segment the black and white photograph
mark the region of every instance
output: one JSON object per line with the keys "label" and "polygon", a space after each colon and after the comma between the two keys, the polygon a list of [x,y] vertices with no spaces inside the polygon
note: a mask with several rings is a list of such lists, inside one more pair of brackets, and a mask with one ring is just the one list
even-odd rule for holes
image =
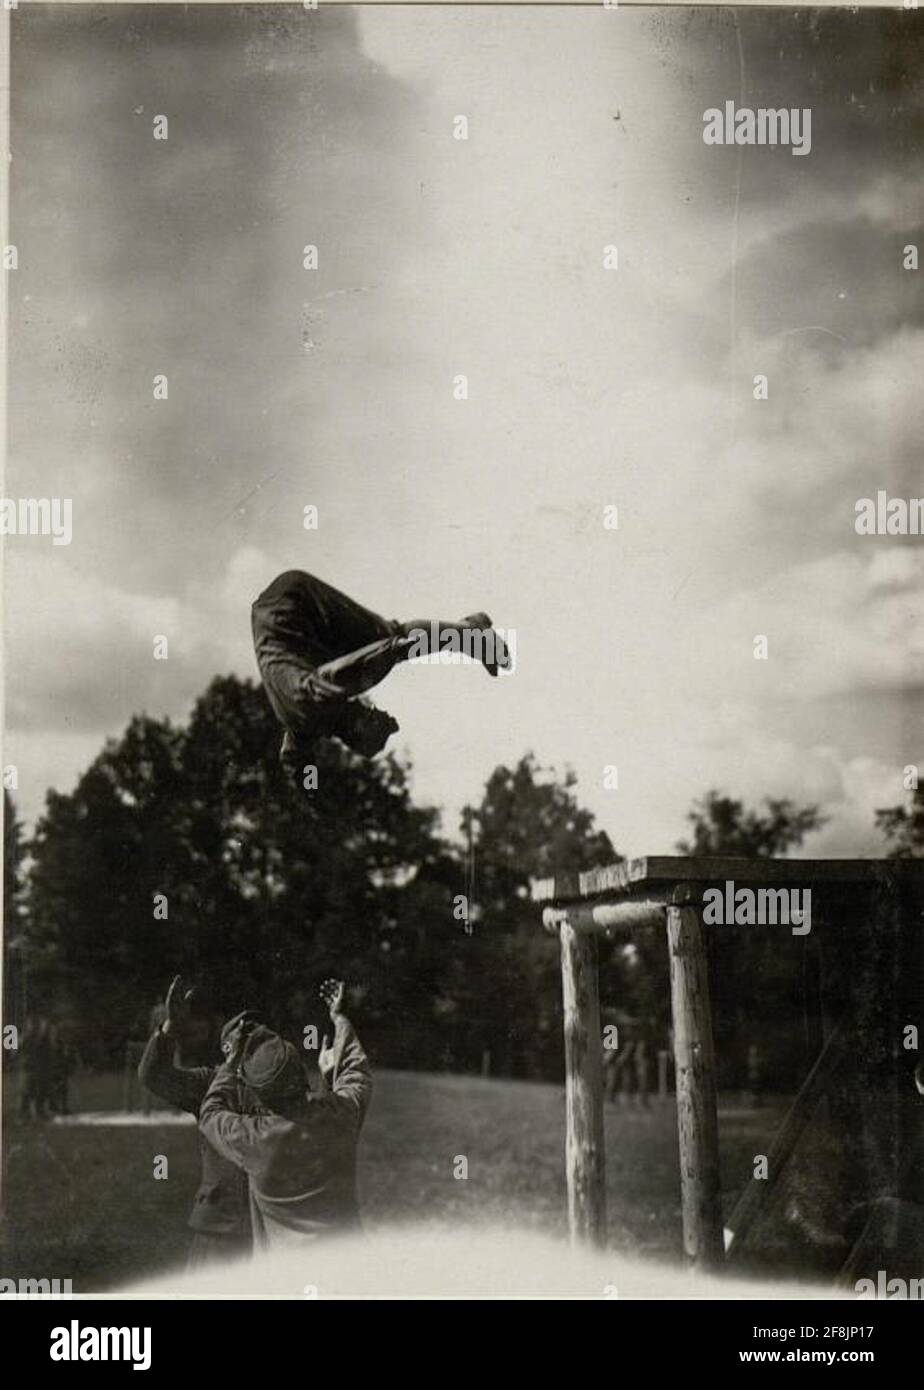
{"label": "black and white photograph", "polygon": [[3,908],[0,1302],[68,1300],[39,1359],[157,1364],[157,1347],[89,1315],[91,1297],[148,1301],[222,1299],[230,1327],[240,1300],[605,1300],[627,1328],[632,1305],[772,1300],[777,1313],[726,1344],[734,1361],[875,1362],[870,1304],[924,1300],[924,300],[924,7],[589,3],[5,3],[4,38],[2,649]]}

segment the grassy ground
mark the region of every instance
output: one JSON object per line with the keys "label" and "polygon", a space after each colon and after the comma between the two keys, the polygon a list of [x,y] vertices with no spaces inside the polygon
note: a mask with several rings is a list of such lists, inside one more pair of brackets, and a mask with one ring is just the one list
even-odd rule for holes
{"label": "grassy ground", "polygon": [[[0,1276],[71,1278],[76,1292],[110,1289],[181,1262],[188,1236],[184,1225],[200,1171],[195,1127],[165,1124],[131,1127],[68,1126],[16,1121],[14,1084],[5,1093],[3,1223]],[[365,1222],[371,1227],[408,1219],[444,1222],[449,1225],[507,1222],[555,1234],[565,1232],[563,1092],[558,1086],[457,1076],[377,1072],[375,1093],[362,1144],[360,1178]],[[644,1111],[608,1105],[606,1113],[609,1239],[626,1253],[677,1256],[680,1249],[680,1213],[675,1110],[671,1104]],[[777,1105],[754,1111],[723,1109],[720,1124],[726,1207],[751,1173],[754,1153],[764,1150],[781,1112]],[[121,1104],[120,1081],[114,1077],[83,1077],[72,1087],[73,1110],[117,1109]],[[168,1156],[169,1178],[153,1180],[155,1155]],[[468,1160],[467,1181],[452,1176],[457,1156]]]}

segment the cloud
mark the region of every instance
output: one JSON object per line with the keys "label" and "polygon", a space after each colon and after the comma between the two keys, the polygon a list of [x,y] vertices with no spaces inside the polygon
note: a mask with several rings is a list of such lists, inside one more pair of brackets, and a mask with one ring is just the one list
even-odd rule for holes
{"label": "cloud", "polygon": [[924,160],[924,92],[920,77],[924,55],[924,28],[918,14],[895,9],[878,11],[866,7],[853,10],[723,10],[707,19],[695,11],[687,23],[687,41],[703,58],[703,86],[713,94],[707,105],[719,105],[727,99],[751,108],[809,108],[812,112],[812,150],[808,156],[793,160],[788,150],[749,147],[723,149],[712,163],[717,187],[740,167],[741,197],[750,206],[810,207],[833,197],[841,205],[881,179],[884,168],[895,178],[913,178]]}
{"label": "cloud", "polygon": [[[7,548],[12,670],[6,713],[38,783],[60,739],[60,767],[73,767],[75,740],[117,732],[136,709],[181,716],[215,671],[253,672],[248,605],[276,571],[309,568],[390,616],[489,610],[518,636],[518,673],[503,683],[454,667],[395,671],[382,695],[415,762],[418,795],[457,811],[495,767],[533,747],[543,761],[575,764],[582,794],[625,851],[670,850],[691,800],[713,784],[755,800],[770,791],[830,806],[826,847],[861,844],[873,804],[912,756],[922,683],[919,548],[854,534],[854,501],[880,488],[913,495],[922,430],[919,277],[900,268],[901,247],[921,231],[909,193],[920,171],[919,23],[913,14],[834,13],[385,10],[294,12],[201,6],[21,13],[13,69],[13,213],[22,255],[12,303],[12,437],[7,491],[74,497],[75,541],[66,553]],[[813,106],[813,153],[705,148],[701,111],[738,93],[742,75],[750,104]],[[170,629],[170,661],[151,660],[152,635]],[[168,113],[170,141],[152,140],[150,119]],[[456,113],[471,115],[469,141],[451,138]],[[619,272],[603,270],[603,246],[619,243]],[[619,531],[603,531],[603,505],[619,505]],[[154,372],[169,375],[169,400],[153,400]],[[320,271],[302,269],[305,244],[319,245]],[[755,634],[769,635],[770,661],[753,660]],[[619,793],[604,790],[603,767],[620,766]],[[303,530],[305,504],[319,506],[320,531]],[[769,400],[752,399],[756,372],[769,376]],[[458,372],[470,379],[465,403],[450,388]]]}
{"label": "cloud", "polygon": [[[6,651],[10,674],[7,687],[7,717],[16,729],[31,732],[63,728],[70,732],[92,731],[99,735],[115,721],[122,723],[130,712],[175,713],[193,701],[213,673],[238,662],[245,643],[235,635],[239,626],[246,637],[247,608],[234,608],[221,593],[193,602],[173,594],[135,593],[92,573],[82,572],[59,552],[39,551],[34,541],[31,551],[7,552],[8,588],[13,592],[6,605]],[[154,659],[156,637],[167,637],[167,660]]]}
{"label": "cloud", "polygon": [[[388,224],[397,247],[410,212],[399,195],[401,146],[413,106],[402,87],[363,58],[352,12],[196,7],[87,10],[52,23],[30,11],[16,27],[13,77],[17,164],[12,196],[22,255],[12,312],[11,439],[7,487],[70,493],[83,505],[83,543],[94,548],[99,566],[130,571],[132,586],[155,588],[188,571],[193,552],[201,573],[221,568],[240,534],[239,500],[270,474],[318,494],[326,491],[326,463],[310,448],[324,411],[325,376],[302,353],[302,304],[339,289],[368,251],[369,221],[355,216],[357,206]],[[149,543],[127,550],[118,522],[128,516]],[[310,241],[322,247],[319,271],[305,272],[302,249]],[[169,139],[154,140],[152,120],[167,115]],[[154,375],[168,377],[168,399],[153,398]]]}

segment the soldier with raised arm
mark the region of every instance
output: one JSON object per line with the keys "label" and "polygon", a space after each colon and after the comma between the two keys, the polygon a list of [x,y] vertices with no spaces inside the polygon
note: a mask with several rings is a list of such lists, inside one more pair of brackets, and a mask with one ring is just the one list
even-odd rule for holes
{"label": "soldier with raised arm", "polygon": [[[201,1178],[188,1223],[193,1233],[188,1259],[190,1269],[215,1260],[227,1260],[250,1254],[253,1245],[247,1183],[241,1171],[214,1149],[200,1133]],[[170,1104],[199,1117],[201,1106],[217,1068],[208,1066],[186,1067],[180,1063],[179,1046],[188,1026],[193,991],[177,975],[171,983],[162,1014],[139,1062],[138,1074],[141,1085]],[[229,1036],[244,1022],[255,1023],[253,1015],[245,1011],[226,1024],[221,1037],[222,1052],[229,1047]]]}
{"label": "soldier with raised arm", "polygon": [[[359,1229],[356,1169],[358,1140],[372,1092],[368,1059],[354,1028],[342,1009],[344,987],[341,981],[327,980],[320,988],[335,1029],[332,1047],[325,1036],[317,1059],[322,1078],[319,1093],[312,1093],[300,1049],[267,1028],[237,1027],[231,1037],[228,1059],[217,1071],[200,1110],[199,1127],[209,1145],[248,1176],[255,1245],[264,1248],[298,1246],[333,1233]],[[241,1113],[239,1085],[257,1099],[258,1113]]]}

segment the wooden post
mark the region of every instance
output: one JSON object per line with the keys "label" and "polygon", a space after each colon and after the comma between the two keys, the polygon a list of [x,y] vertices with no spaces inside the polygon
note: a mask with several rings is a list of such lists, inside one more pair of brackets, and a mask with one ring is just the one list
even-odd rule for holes
{"label": "wooden post", "polygon": [[606,1228],[601,1036],[598,984],[597,947],[593,936],[577,933],[566,920],[560,924],[566,1079],[566,1171],[570,1235],[573,1242],[584,1241],[603,1247]]}
{"label": "wooden post", "polygon": [[707,957],[699,914],[695,908],[670,906],[666,917],[670,963],[684,1248],[689,1259],[699,1268],[714,1268],[723,1262],[723,1245],[714,1054],[712,1036]]}

